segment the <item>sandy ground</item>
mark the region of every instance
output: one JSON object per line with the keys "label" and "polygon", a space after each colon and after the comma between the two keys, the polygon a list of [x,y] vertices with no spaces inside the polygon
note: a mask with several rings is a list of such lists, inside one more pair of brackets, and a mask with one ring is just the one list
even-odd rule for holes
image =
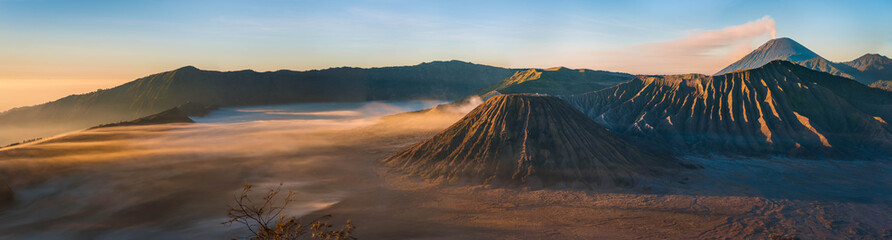
{"label": "sandy ground", "polygon": [[227,205],[245,182],[264,188],[280,183],[299,192],[300,203],[289,212],[310,218],[324,214],[333,214],[335,222],[350,218],[357,227],[356,236],[362,239],[680,239],[703,238],[759,239],[775,236],[796,236],[806,239],[838,239],[843,238],[892,239],[892,168],[888,162],[821,161],[788,159],[730,159],[719,157],[688,157],[684,159],[705,168],[661,179],[645,181],[631,189],[510,189],[475,186],[444,186],[392,173],[378,162],[388,155],[430,136],[462,116],[457,114],[415,115],[411,117],[387,118],[372,125],[364,123],[345,129],[320,130],[306,125],[344,123],[278,121],[246,123],[172,125],[99,129],[76,133],[0,151],[0,183],[6,183],[16,192],[16,204],[0,211],[0,238],[167,239],[226,238],[245,233],[240,228],[223,226]]}

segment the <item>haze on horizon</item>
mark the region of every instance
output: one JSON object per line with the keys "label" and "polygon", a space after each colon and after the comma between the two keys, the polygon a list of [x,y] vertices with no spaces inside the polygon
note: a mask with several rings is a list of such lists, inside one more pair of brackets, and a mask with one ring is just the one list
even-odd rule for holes
{"label": "haze on horizon", "polygon": [[203,69],[220,70],[252,69],[262,71],[283,69],[302,70],[344,66],[365,67],[412,65],[428,61],[453,59],[503,67],[523,68],[560,66],[617,71],[638,74],[713,73],[771,38],[790,37],[832,61],[848,61],[866,53],[892,54],[892,17],[886,13],[892,6],[890,1],[866,1],[855,3],[828,1],[686,1],[681,3],[664,1],[577,1],[545,2],[490,1],[482,2],[460,1],[438,2],[416,1],[267,1],[262,3],[230,1],[60,1],[0,0],[0,110],[50,101],[67,95],[111,87],[151,74],[190,65]]}

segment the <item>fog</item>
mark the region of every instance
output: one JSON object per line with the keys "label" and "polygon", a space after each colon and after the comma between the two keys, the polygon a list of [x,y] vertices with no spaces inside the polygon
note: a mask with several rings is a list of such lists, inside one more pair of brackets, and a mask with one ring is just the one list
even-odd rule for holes
{"label": "fog", "polygon": [[0,205],[0,238],[53,238],[66,237],[100,239],[139,238],[162,238],[185,239],[229,238],[246,233],[238,226],[224,226],[227,207],[245,184],[254,184],[255,193],[264,194],[266,189],[282,183],[284,190],[298,191],[298,201],[288,209],[288,214],[299,216],[331,205],[353,193],[370,190],[379,187],[377,162],[388,154],[421,140],[446,127],[462,116],[460,111],[472,109],[480,100],[461,106],[450,106],[448,111],[432,111],[384,117],[391,114],[429,108],[442,102],[434,101],[344,103],[330,104],[302,104],[220,109],[205,117],[195,118],[198,123],[104,128],[66,134],[0,151],[0,187],[7,183],[15,194],[16,202],[5,209]]}
{"label": "fog", "polygon": [[417,101],[380,101],[337,103],[309,103],[244,107],[221,108],[204,117],[193,117],[194,121],[208,123],[224,123],[271,120],[306,119],[338,120],[368,118],[429,108],[446,102],[435,100],[421,100]]}

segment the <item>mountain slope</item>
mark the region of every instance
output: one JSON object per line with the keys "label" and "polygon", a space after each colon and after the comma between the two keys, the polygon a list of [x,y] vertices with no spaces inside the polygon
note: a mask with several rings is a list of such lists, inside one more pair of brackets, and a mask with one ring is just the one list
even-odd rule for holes
{"label": "mountain slope", "polygon": [[868,87],[851,80],[816,71],[786,61],[773,61],[759,68],[715,76],[695,75],[643,76],[626,83],[595,92],[572,96],[565,98],[594,120],[617,133],[649,139],[683,151],[697,151],[718,153],[815,155],[841,158],[883,156],[888,157],[892,146],[892,128],[886,121],[892,118],[892,93]]}
{"label": "mountain slope", "polygon": [[487,96],[498,94],[535,93],[553,95],[564,95],[588,92],[597,90],[630,80],[634,77],[634,75],[623,73],[582,69],[575,70],[562,67],[557,68],[543,69],[530,69],[516,72],[510,77],[498,83],[478,91],[476,95]]}
{"label": "mountain slope", "polygon": [[92,128],[102,128],[107,127],[126,126],[151,125],[156,124],[179,123],[195,123],[192,119],[188,117],[186,113],[182,111],[180,107],[175,107],[168,110],[159,113],[144,117],[129,121],[122,122],[109,124],[103,124]]}
{"label": "mountain slope", "polygon": [[131,120],[138,117],[156,113],[188,102],[199,105],[221,107],[230,106],[276,104],[307,102],[334,102],[380,100],[441,99],[455,99],[466,96],[483,87],[491,85],[511,75],[514,70],[456,61],[425,63],[413,66],[362,69],[358,68],[337,68],[299,72],[283,70],[274,72],[256,72],[248,70],[229,72],[205,71],[192,67],[186,67],[141,78],[116,87],[85,94],[73,95],[45,104],[14,109],[0,113],[0,132],[16,131],[18,133],[0,136],[0,143],[45,136],[107,123]]}
{"label": "mountain slope", "polygon": [[662,169],[671,169],[679,166],[675,159],[645,152],[615,136],[560,99],[546,96],[512,94],[494,96],[476,108],[455,124],[429,139],[402,151],[384,160],[387,165],[395,167],[409,174],[451,183],[460,182],[513,185],[531,183],[540,183],[549,186],[560,183],[572,184],[577,183],[604,185],[627,185],[633,183],[637,177],[655,175]]}

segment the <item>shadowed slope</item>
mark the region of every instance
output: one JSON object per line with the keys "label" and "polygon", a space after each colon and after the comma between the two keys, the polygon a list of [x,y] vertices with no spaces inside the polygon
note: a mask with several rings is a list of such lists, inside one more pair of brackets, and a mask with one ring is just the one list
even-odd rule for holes
{"label": "shadowed slope", "polygon": [[886,123],[892,116],[892,93],[868,87],[851,80],[816,71],[786,61],[773,61],[760,68],[716,76],[694,75],[680,75],[660,77],[642,76],[628,83],[590,93],[568,97],[568,101],[579,108],[588,116],[617,133],[643,137],[681,149],[720,153],[819,155],[843,158],[858,157],[887,156],[892,146],[892,127]]}
{"label": "shadowed slope", "polygon": [[450,183],[461,182],[516,185],[540,182],[546,186],[562,183],[571,184],[576,183],[606,185],[630,185],[639,176],[646,176],[658,174],[660,169],[670,169],[680,166],[673,158],[655,155],[641,150],[610,133],[565,102],[555,97],[530,95],[499,95],[491,98],[476,108],[455,124],[431,138],[384,160],[386,164],[397,168],[409,174]]}
{"label": "shadowed slope", "polygon": [[194,121],[190,118],[187,115],[180,107],[174,107],[174,108],[152,115],[144,117],[130,121],[108,124],[100,125],[90,129],[109,127],[124,126],[151,125],[156,124],[179,123],[194,123]]}

